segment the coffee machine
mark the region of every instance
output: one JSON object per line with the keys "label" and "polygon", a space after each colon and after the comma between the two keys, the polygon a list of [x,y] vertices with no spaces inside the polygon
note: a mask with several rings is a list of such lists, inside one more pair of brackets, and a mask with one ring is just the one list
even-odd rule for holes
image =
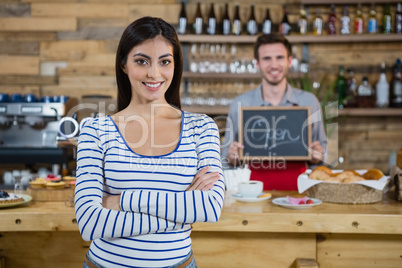
{"label": "coffee machine", "polygon": [[60,120],[65,114],[65,104],[62,102],[0,102],[0,148],[53,148],[57,147],[58,124]]}

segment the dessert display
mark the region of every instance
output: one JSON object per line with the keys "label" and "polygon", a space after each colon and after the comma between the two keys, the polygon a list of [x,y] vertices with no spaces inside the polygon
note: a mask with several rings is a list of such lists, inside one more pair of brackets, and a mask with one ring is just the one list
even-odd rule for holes
{"label": "dessert display", "polygon": [[0,193],[0,204],[6,204],[17,203],[24,202],[23,196],[15,194],[6,192],[1,190]]}
{"label": "dessert display", "polygon": [[46,188],[49,189],[64,189],[66,185],[66,183],[62,181],[50,181],[46,183]]}
{"label": "dessert display", "polygon": [[46,184],[46,179],[44,178],[37,178],[34,180],[29,182],[30,186],[34,189],[38,189],[45,188]]}

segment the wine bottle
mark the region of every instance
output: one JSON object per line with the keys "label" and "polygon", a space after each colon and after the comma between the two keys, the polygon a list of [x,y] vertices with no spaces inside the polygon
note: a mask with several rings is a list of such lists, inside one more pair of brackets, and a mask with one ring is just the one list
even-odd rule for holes
{"label": "wine bottle", "polygon": [[394,15],[395,28],[394,26],[395,33],[400,34],[402,33],[402,3],[398,3],[396,8],[395,17]]}
{"label": "wine bottle", "polygon": [[272,30],[272,21],[270,15],[270,9],[268,8],[266,8],[266,14],[264,20],[262,24],[262,33],[265,34],[270,34]]}
{"label": "wine bottle", "polygon": [[186,33],[187,25],[187,21],[186,6],[184,1],[182,1],[181,4],[181,8],[179,16],[179,18],[178,33],[180,34],[184,34]]}
{"label": "wine bottle", "polygon": [[231,31],[231,22],[229,16],[228,7],[228,3],[225,3],[225,10],[222,19],[222,34],[225,35],[230,35]]}
{"label": "wine bottle", "polygon": [[369,83],[368,81],[368,77],[364,76],[363,79],[362,84],[360,84],[357,90],[357,99],[358,107],[365,108],[371,108],[375,107],[375,101],[374,92],[372,87]]}
{"label": "wine bottle", "polygon": [[347,82],[344,73],[344,66],[340,65],[342,66],[339,66],[338,75],[335,85],[338,102],[338,105],[341,109],[344,108],[346,102],[347,86]]}
{"label": "wine bottle", "polygon": [[332,4],[331,5],[330,13],[328,17],[328,22],[327,27],[329,36],[330,35],[335,35],[337,33],[336,26],[336,21],[335,6],[336,5]]}
{"label": "wine bottle", "polygon": [[217,23],[215,14],[214,9],[214,3],[211,3],[210,8],[210,10],[208,18],[207,33],[211,35],[215,35],[216,33],[216,27]]}
{"label": "wine bottle", "polygon": [[385,63],[386,62],[382,62],[381,65],[381,71],[379,80],[376,85],[376,106],[380,108],[383,108],[388,107],[389,103],[389,83],[387,82],[386,75],[385,70],[386,72]]}
{"label": "wine bottle", "polygon": [[322,35],[323,31],[323,18],[322,18],[320,9],[318,8],[316,11],[316,16],[313,23],[313,34],[316,35]]}
{"label": "wine bottle", "polygon": [[200,2],[198,2],[196,11],[195,18],[193,25],[194,33],[198,35],[203,33],[203,23],[204,25],[203,17],[201,11],[201,6]]}
{"label": "wine bottle", "polygon": [[288,18],[286,7],[284,5],[283,12],[283,17],[280,26],[280,33],[284,35],[289,35],[291,31],[291,27]]}
{"label": "wine bottle", "polygon": [[361,7],[361,5],[359,2],[357,9],[356,8],[356,13],[354,21],[354,33],[357,34],[363,34],[364,24]]}
{"label": "wine bottle", "polygon": [[402,66],[401,60],[398,58],[395,65],[394,66],[393,71],[394,69],[393,76],[391,86],[391,103],[390,103],[392,107],[396,107],[401,108],[402,106],[402,82],[401,78]]}
{"label": "wine bottle", "polygon": [[307,34],[308,30],[308,23],[306,13],[305,7],[302,5],[299,12],[299,19],[298,21],[299,33],[305,35],[303,34]]}
{"label": "wine bottle", "polygon": [[258,30],[257,22],[255,17],[254,4],[251,4],[250,9],[250,14],[249,19],[247,23],[247,33],[250,35],[256,35]]}
{"label": "wine bottle", "polygon": [[378,26],[377,13],[375,9],[374,3],[373,3],[369,12],[368,25],[368,33],[373,34],[377,33],[378,31]]}
{"label": "wine bottle", "polygon": [[342,14],[340,21],[341,19],[341,28],[340,33],[344,35],[346,35],[350,34],[350,19],[349,12],[347,4],[344,8],[343,15]]}
{"label": "wine bottle", "polygon": [[240,16],[239,8],[239,4],[236,4],[235,7],[235,13],[233,23],[232,29],[232,33],[235,35],[240,35],[242,31],[242,24]]}
{"label": "wine bottle", "polygon": [[392,31],[392,19],[390,9],[390,5],[388,2],[385,7],[383,18],[383,33],[386,34],[390,34]]}
{"label": "wine bottle", "polygon": [[346,103],[345,107],[357,107],[356,97],[357,95],[357,81],[355,77],[354,70],[353,68],[349,68],[347,71],[348,73],[347,84]]}

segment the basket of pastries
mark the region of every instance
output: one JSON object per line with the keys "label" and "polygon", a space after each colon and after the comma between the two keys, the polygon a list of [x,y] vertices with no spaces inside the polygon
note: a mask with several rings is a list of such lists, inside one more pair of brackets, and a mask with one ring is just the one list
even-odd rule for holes
{"label": "basket of pastries", "polygon": [[300,175],[298,179],[298,189],[300,193],[305,192],[310,197],[319,199],[325,202],[349,204],[358,204],[373,203],[381,201],[384,193],[389,182],[389,177],[384,175],[382,171],[378,169],[360,170],[332,170],[324,166],[319,166]]}

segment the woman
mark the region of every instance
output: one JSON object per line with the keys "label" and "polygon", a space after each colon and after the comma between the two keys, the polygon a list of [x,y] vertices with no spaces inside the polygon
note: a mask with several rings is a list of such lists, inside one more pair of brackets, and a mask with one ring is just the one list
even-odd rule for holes
{"label": "woman", "polygon": [[180,111],[179,89],[183,66],[181,47],[174,28],[160,18],[145,17],[132,22],[123,33],[118,48],[116,58],[116,74],[118,89],[118,112],[112,116],[94,119],[86,123],[80,134],[77,155],[77,180],[75,194],[75,209],[80,231],[83,239],[92,241],[83,267],[196,267],[191,248],[191,222],[215,222],[219,219],[224,199],[224,180],[222,174],[219,150],[220,146],[218,130],[213,120],[207,116]]}

